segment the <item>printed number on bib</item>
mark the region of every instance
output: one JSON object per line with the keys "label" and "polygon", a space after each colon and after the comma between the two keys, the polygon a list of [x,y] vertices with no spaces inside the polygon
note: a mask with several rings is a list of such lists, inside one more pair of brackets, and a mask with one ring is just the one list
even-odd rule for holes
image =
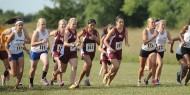
{"label": "printed number on bib", "polygon": [[46,46],[44,45],[40,45],[39,48],[39,50],[46,50]]}
{"label": "printed number on bib", "polygon": [[95,43],[87,43],[86,46],[86,51],[89,52],[94,52],[95,45],[93,44]]}
{"label": "printed number on bib", "polygon": [[149,48],[153,48],[154,46],[154,44],[152,43],[148,43],[147,46]]}
{"label": "printed number on bib", "polygon": [[61,50],[63,45],[59,44],[57,46],[57,51],[59,52]]}
{"label": "printed number on bib", "polygon": [[157,50],[163,50],[164,49],[164,45],[160,44],[158,45],[157,46]]}
{"label": "printed number on bib", "polygon": [[122,46],[122,42],[116,42],[116,50],[121,50]]}
{"label": "printed number on bib", "polygon": [[16,51],[23,50],[23,46],[17,46],[15,50]]}

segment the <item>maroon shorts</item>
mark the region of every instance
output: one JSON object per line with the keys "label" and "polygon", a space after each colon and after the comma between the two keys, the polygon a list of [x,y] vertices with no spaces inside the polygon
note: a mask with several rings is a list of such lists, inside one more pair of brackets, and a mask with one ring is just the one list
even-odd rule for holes
{"label": "maroon shorts", "polygon": [[52,57],[59,57],[60,53],[56,51],[53,51],[52,53]]}
{"label": "maroon shorts", "polygon": [[0,59],[3,60],[7,59],[8,58],[8,54],[6,50],[2,50],[4,51],[0,51]]}
{"label": "maroon shorts", "polygon": [[122,51],[120,50],[121,51],[117,51],[113,53],[111,52],[112,53],[108,53],[108,58],[113,59],[122,60]]}
{"label": "maroon shorts", "polygon": [[77,53],[71,53],[69,54],[65,54],[59,58],[62,63],[67,64],[68,63],[70,59],[74,58],[78,58],[77,55]]}
{"label": "maroon shorts", "polygon": [[81,54],[82,56],[82,61],[83,59],[84,54],[85,55],[89,55],[91,59],[92,62],[95,56],[95,53],[91,53],[85,52]]}
{"label": "maroon shorts", "polygon": [[102,62],[107,63],[105,64],[111,65],[111,63],[108,57],[106,56],[108,55],[102,54],[101,53],[101,57],[100,64],[102,64]]}

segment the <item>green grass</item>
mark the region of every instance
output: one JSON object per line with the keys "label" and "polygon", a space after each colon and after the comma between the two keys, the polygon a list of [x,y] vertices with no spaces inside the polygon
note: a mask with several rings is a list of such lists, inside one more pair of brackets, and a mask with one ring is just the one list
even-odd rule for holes
{"label": "green grass", "polygon": [[[121,66],[119,71],[117,75],[113,81],[111,85],[111,87],[103,87],[102,84],[102,80],[101,76],[98,75],[101,66],[99,63],[99,57],[100,55],[98,51],[97,51],[95,59],[93,62],[90,78],[91,83],[92,87],[87,87],[83,86],[83,80],[79,89],[71,90],[67,87],[69,87],[70,65],[68,65],[67,71],[63,76],[64,81],[66,86],[62,87],[58,87],[58,85],[50,86],[43,86],[40,82],[40,80],[42,72],[42,64],[43,63],[39,62],[34,81],[35,88],[31,90],[31,89],[28,88],[29,80],[29,76],[30,62],[29,57],[26,53],[25,56],[25,63],[24,72],[22,80],[23,85],[21,89],[22,91],[19,90],[14,92],[13,87],[15,83],[15,78],[11,77],[9,81],[7,82],[7,86],[8,87],[4,88],[0,85],[0,95],[20,95],[25,94],[32,95],[36,94],[37,95],[84,95],[119,95],[123,94],[134,95],[189,95],[190,91],[189,86],[185,87],[184,85],[180,86],[176,85],[176,73],[179,69],[180,67],[177,62],[175,58],[175,54],[173,54],[169,53],[169,47],[168,43],[166,48],[167,50],[164,57],[164,63],[163,70],[161,78],[161,82],[162,84],[158,86],[154,86],[151,84],[147,86],[137,87],[136,86],[137,78],[137,74],[139,67],[139,61],[138,56],[139,58],[139,53],[142,43],[142,28],[134,29],[128,28],[129,34],[129,40],[130,46],[129,48],[123,45],[123,58]],[[36,25],[32,23],[28,24],[25,24],[24,28],[25,26],[31,37],[33,30],[34,30]],[[80,54],[78,52],[79,58],[79,60],[77,74],[77,80],[80,72],[83,66],[83,62],[80,58]],[[53,63],[50,56],[50,66],[49,71],[46,78],[50,79],[51,74],[53,67]],[[170,32],[173,38],[174,37],[178,35],[178,34],[177,30],[171,30]],[[4,68],[0,70],[0,74],[3,72]],[[0,66],[0,67],[4,67],[1,61]],[[51,44],[53,43],[52,37],[50,40]],[[175,44],[174,49],[175,50],[177,46],[177,44]],[[28,48],[30,48],[30,45],[27,45]],[[147,74],[147,72],[145,72],[145,77]],[[101,31],[101,29],[98,30]]]}
{"label": "green grass", "polygon": [[[102,80],[101,76],[98,75],[100,67],[99,61],[94,61],[93,64],[90,77],[91,85],[93,86],[89,87],[85,87],[83,84],[84,78],[79,89],[71,90],[67,87],[69,87],[69,83],[70,65],[68,65],[68,67],[67,71],[63,76],[64,81],[66,86],[62,87],[58,87],[58,85],[50,86],[43,86],[40,82],[41,75],[42,73],[41,68],[42,70],[42,64],[43,63],[39,62],[34,81],[35,86],[33,90],[28,88],[29,80],[28,75],[30,66],[28,62],[25,63],[24,75],[22,81],[23,85],[21,89],[22,90],[14,91],[13,89],[15,78],[11,77],[11,79],[7,82],[7,86],[8,87],[4,88],[0,86],[0,95],[19,95],[26,94],[30,95],[34,94],[41,95],[64,95],[62,94],[69,95],[119,95],[123,94],[136,95],[184,95],[190,93],[189,87],[187,85],[187,87],[182,85],[180,86],[176,85],[176,73],[179,69],[180,65],[172,65],[164,64],[163,70],[161,78],[161,85],[157,86],[153,86],[152,84],[148,85],[149,86],[136,87],[137,77],[137,72],[139,67],[139,63],[130,63],[123,61],[121,65],[121,67],[117,75],[113,81],[110,87],[103,87],[102,84]],[[79,61],[77,73],[77,79],[78,77],[80,72],[83,64],[83,61]],[[51,62],[49,72],[47,75],[47,78],[50,79],[51,73],[53,66],[52,60]],[[145,77],[147,74],[147,72],[145,72]],[[4,65],[0,64],[1,67]],[[1,69],[0,72],[4,71]],[[28,59],[24,60],[27,61]]]}

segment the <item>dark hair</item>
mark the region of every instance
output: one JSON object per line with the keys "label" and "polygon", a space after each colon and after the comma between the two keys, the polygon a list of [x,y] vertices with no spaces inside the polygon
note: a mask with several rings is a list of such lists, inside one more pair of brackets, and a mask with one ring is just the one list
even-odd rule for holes
{"label": "dark hair", "polygon": [[112,24],[108,24],[105,28],[104,26],[102,33],[103,32],[101,36],[101,38],[108,33],[107,29],[109,28],[113,28],[113,25]]}
{"label": "dark hair", "polygon": [[15,17],[10,19],[5,22],[5,24],[12,24],[16,22],[17,21],[21,20],[21,21],[23,20],[19,17],[17,16]]}
{"label": "dark hair", "polygon": [[120,15],[118,15],[115,19],[116,22],[118,19],[123,19],[124,21],[124,17]]}
{"label": "dark hair", "polygon": [[95,19],[89,19],[88,22],[88,24],[95,23],[96,25],[96,23]]}

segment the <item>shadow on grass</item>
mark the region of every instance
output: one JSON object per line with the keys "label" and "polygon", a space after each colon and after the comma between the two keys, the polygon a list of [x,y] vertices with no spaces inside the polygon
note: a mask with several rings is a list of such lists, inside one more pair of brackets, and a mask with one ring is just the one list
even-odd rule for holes
{"label": "shadow on grass", "polygon": [[163,87],[165,88],[176,87],[182,87],[185,85],[179,85],[172,83],[168,84],[164,84],[156,85],[151,84],[147,85],[142,84],[142,86],[138,87],[137,88],[136,84],[113,84],[109,87],[106,87],[102,85],[87,86],[81,85],[80,88],[73,89],[69,89],[69,86],[68,85],[61,87],[60,87],[56,85],[52,86],[48,85],[48,86],[39,85],[35,85],[34,88],[31,89],[25,86],[22,86],[19,90],[15,90],[14,91],[13,86],[0,87],[0,92],[19,92],[34,91],[53,91],[68,90],[74,90],[78,91],[82,90],[86,91],[85,90],[95,89],[93,90],[104,90],[104,89],[108,90],[111,89],[109,90],[114,89],[120,89],[135,88],[139,89],[139,88],[143,89],[141,88],[147,88],[151,89]]}

